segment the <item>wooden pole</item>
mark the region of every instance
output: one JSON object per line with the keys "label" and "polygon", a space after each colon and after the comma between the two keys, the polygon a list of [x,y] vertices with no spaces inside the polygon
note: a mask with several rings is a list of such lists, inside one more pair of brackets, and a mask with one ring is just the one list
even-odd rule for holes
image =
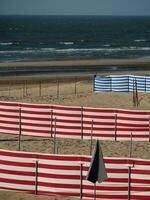
{"label": "wooden pole", "polygon": [[77,78],[75,78],[75,87],[74,90],[76,96],[77,93]]}
{"label": "wooden pole", "polygon": [[128,92],[130,92],[130,76],[128,76]]}
{"label": "wooden pole", "polygon": [[129,166],[128,169],[128,200],[132,199],[131,198],[131,166]]}
{"label": "wooden pole", "polygon": [[21,126],[21,108],[19,108],[19,132],[18,145],[18,151],[22,150],[21,149],[21,131],[22,133]]}
{"label": "wooden pole", "polygon": [[41,98],[42,92],[42,81],[40,79],[39,84],[39,95]]}
{"label": "wooden pole", "polygon": [[117,141],[117,114],[115,114],[115,141]]}
{"label": "wooden pole", "polygon": [[147,80],[145,76],[145,91],[146,93],[147,85],[147,81],[146,83]]}
{"label": "wooden pole", "polygon": [[93,77],[93,92],[95,92],[95,85],[96,73]]}
{"label": "wooden pole", "polygon": [[80,167],[80,199],[82,199],[83,195],[83,164],[81,162]]}
{"label": "wooden pole", "polygon": [[139,104],[137,103],[139,102],[138,99],[138,91],[137,84],[137,80],[135,78],[135,90],[136,94],[135,92],[136,99],[135,97],[136,101],[136,106],[138,107]]}
{"label": "wooden pole", "polygon": [[11,88],[11,81],[9,81],[9,89],[8,90],[9,96],[10,98]]}
{"label": "wooden pole", "polygon": [[92,148],[93,136],[93,126],[94,124],[92,119],[91,128],[91,134],[90,147],[90,155],[92,155]]}
{"label": "wooden pole", "polygon": [[57,80],[57,98],[59,98],[59,84],[60,86],[59,80]]}
{"label": "wooden pole", "polygon": [[83,106],[81,106],[81,138],[83,141]]}
{"label": "wooden pole", "polygon": [[150,141],[150,116],[149,118],[149,143]]}
{"label": "wooden pole", "polygon": [[53,136],[53,110],[51,110],[51,139]]}
{"label": "wooden pole", "polygon": [[35,195],[39,194],[38,193],[38,161],[36,161],[35,166]]}
{"label": "wooden pole", "polygon": [[129,156],[131,159],[132,155],[132,136],[133,136],[131,131],[130,139],[130,143]]}
{"label": "wooden pole", "polygon": [[54,155],[56,152],[56,118],[55,118],[54,131]]}

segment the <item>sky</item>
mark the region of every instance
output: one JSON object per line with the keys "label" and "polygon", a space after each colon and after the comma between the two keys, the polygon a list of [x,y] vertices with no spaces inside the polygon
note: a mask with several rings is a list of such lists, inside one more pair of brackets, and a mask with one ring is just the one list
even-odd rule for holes
{"label": "sky", "polygon": [[25,15],[149,15],[150,17],[150,0],[0,0],[0,15],[12,14]]}

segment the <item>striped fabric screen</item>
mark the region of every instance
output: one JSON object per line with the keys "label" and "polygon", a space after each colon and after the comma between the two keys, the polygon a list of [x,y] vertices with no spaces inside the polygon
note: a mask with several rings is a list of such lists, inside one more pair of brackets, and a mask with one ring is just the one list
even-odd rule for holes
{"label": "striped fabric screen", "polygon": [[[90,156],[69,155],[53,155],[34,153],[20,152],[12,151],[0,150],[0,189],[5,190],[25,191],[31,193],[39,195],[60,195],[78,197],[89,198],[93,199],[94,197],[93,184],[86,180],[86,176],[89,166]],[[97,183],[96,188],[96,199],[114,200],[119,199],[127,200],[129,191],[130,191],[130,199],[143,200],[150,200],[150,160],[135,159],[123,158],[119,158],[105,157],[104,160],[106,168],[108,175],[108,179],[101,184]]]}
{"label": "striped fabric screen", "polygon": [[141,76],[125,75],[112,75],[108,76],[105,76],[107,77],[101,76],[97,76],[95,77],[94,86],[94,91],[97,92],[131,92],[134,90],[136,90],[140,92],[150,92],[150,77],[145,76]]}
{"label": "striped fabric screen", "polygon": [[22,103],[0,102],[0,134],[13,134],[18,135],[42,137],[53,137],[56,132],[56,137],[62,138],[91,139],[91,133],[94,139],[98,138],[102,140],[131,140],[131,131],[132,133],[133,140],[146,141],[150,141],[150,111],[122,110],[124,109],[111,109],[95,108],[85,107],[63,106],[53,105],[31,104]]}

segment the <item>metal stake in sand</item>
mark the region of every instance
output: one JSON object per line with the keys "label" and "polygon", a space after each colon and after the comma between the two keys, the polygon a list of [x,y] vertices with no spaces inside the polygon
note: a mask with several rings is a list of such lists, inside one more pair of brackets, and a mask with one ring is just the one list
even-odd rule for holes
{"label": "metal stake in sand", "polygon": [[80,167],[80,199],[82,199],[83,195],[83,164],[81,162]]}
{"label": "metal stake in sand", "polygon": [[90,156],[92,153],[92,149],[93,137],[93,127],[94,123],[92,119],[91,128],[91,134],[90,147]]}
{"label": "metal stake in sand", "polygon": [[18,144],[18,148],[19,152],[21,148],[21,134],[22,130],[21,123],[21,108],[19,108],[19,131]]}
{"label": "metal stake in sand", "polygon": [[38,159],[35,164],[35,195],[39,194],[38,193]]}
{"label": "metal stake in sand", "polygon": [[55,117],[54,130],[54,155],[56,152],[56,119]]}

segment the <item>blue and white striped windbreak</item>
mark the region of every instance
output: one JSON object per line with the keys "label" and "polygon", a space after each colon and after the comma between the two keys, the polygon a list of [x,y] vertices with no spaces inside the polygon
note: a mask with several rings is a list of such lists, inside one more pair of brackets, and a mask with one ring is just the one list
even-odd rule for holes
{"label": "blue and white striped windbreak", "polygon": [[150,92],[150,77],[146,76],[142,76],[126,75],[112,75],[108,76],[96,76],[94,82],[94,91],[97,92],[132,92],[133,90],[137,90],[139,92]]}

